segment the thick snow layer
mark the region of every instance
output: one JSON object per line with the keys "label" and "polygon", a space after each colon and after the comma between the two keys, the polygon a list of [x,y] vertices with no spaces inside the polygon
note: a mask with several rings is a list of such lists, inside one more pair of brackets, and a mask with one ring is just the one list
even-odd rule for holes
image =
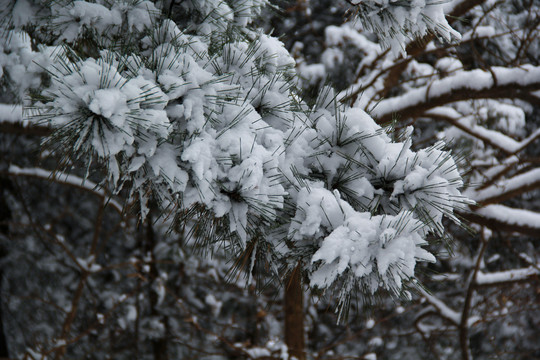
{"label": "thick snow layer", "polygon": [[431,99],[446,95],[450,96],[453,92],[467,89],[479,91],[492,88],[496,82],[497,86],[504,86],[513,84],[525,87],[529,85],[540,83],[540,67],[526,64],[516,68],[491,67],[491,72],[481,70],[461,71],[439,80],[434,81],[428,85],[423,87],[411,90],[402,95],[380,101],[371,114],[376,118],[383,117],[410,107],[428,102]]}
{"label": "thick snow layer", "polygon": [[499,197],[507,193],[511,193],[520,189],[536,184],[540,184],[540,169],[534,169],[525,173],[517,175],[511,178],[502,180],[484,189],[477,191],[472,190],[467,192],[466,195],[478,202],[480,202]]}
{"label": "thick snow layer", "polygon": [[497,272],[487,273],[480,271],[476,274],[476,284],[481,285],[496,285],[500,283],[516,281],[525,280],[530,277],[534,275],[540,275],[539,264],[537,264],[536,267],[531,266],[531,267],[519,269],[515,269],[504,271]]}
{"label": "thick snow layer", "polygon": [[503,205],[489,205],[476,210],[476,213],[486,217],[500,221],[507,224],[524,226],[540,230],[540,214],[532,211],[511,208]]}
{"label": "thick snow layer", "polygon": [[373,216],[366,212],[357,212],[346,202],[340,199],[338,191],[331,192],[314,183],[300,191],[297,204],[297,215],[293,221],[292,235],[295,239],[323,237],[322,245],[313,256],[311,262],[320,264],[311,276],[310,285],[321,288],[330,287],[338,278],[347,274],[356,278],[366,286],[373,293],[380,287],[396,292],[400,292],[402,281],[413,277],[416,261],[435,261],[434,256],[421,248],[425,243],[421,235],[422,224],[413,218],[412,213],[404,211],[396,216]]}

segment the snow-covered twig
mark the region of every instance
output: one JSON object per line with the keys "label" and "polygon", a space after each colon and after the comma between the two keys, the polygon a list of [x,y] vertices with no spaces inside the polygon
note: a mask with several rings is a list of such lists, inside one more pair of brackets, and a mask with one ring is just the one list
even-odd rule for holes
{"label": "snow-covered twig", "polygon": [[475,282],[477,286],[495,286],[507,283],[517,282],[521,281],[525,281],[540,275],[540,271],[538,268],[539,264],[537,264],[537,267],[529,266],[531,267],[496,272],[486,273],[480,271],[477,273]]}
{"label": "snow-covered twig", "polygon": [[467,193],[467,196],[479,203],[488,204],[498,203],[529,191],[534,190],[540,187],[540,169],[534,169],[507,179],[503,180],[479,191],[471,191]]}
{"label": "snow-covered twig", "polygon": [[473,136],[487,144],[502,151],[509,154],[514,153],[521,148],[521,143],[500,132],[488,129],[482,126],[476,125],[470,125],[466,117],[456,111],[455,109],[447,107],[438,107],[428,111],[425,115],[431,118],[445,121],[460,129],[468,134]]}
{"label": "snow-covered twig", "polygon": [[8,175],[13,176],[25,176],[43,179],[75,187],[92,193],[102,198],[107,199],[106,204],[111,206],[116,211],[121,214],[123,213],[123,206],[115,200],[110,198],[111,196],[102,188],[97,184],[91,181],[72,174],[69,174],[58,171],[54,171],[54,172],[40,168],[21,168],[15,165],[10,165],[8,171]]}
{"label": "snow-covered twig", "polygon": [[444,302],[434,296],[429,294],[425,290],[419,289],[423,297],[436,309],[438,314],[445,319],[449,320],[453,325],[458,326],[460,319],[461,315],[456,311],[447,306]]}
{"label": "snow-covered twig", "polygon": [[0,104],[0,133],[21,134],[41,136],[45,136],[50,134],[51,130],[47,127],[33,124],[23,118],[23,111],[21,105],[11,104]]}
{"label": "snow-covered twig", "polygon": [[540,231],[540,214],[532,211],[512,208],[502,205],[489,205],[477,210],[476,213],[482,216],[489,221],[490,220],[499,224],[505,224],[508,226],[516,226],[516,232],[518,228],[525,228],[534,229],[536,235],[538,235],[538,231]]}
{"label": "snow-covered twig", "polygon": [[430,109],[450,103],[468,99],[495,98],[520,98],[526,101],[538,100],[538,98],[530,93],[540,90],[540,66],[524,65],[518,68],[491,67],[490,71],[476,70],[459,72],[454,75],[435,81],[427,85],[407,92],[397,97],[381,100],[372,113],[379,123],[385,123],[391,120],[393,114],[398,113],[402,118],[420,116]]}
{"label": "snow-covered twig", "polygon": [[463,115],[454,109],[449,107],[439,107],[428,110],[425,114],[427,117],[443,120],[449,123],[470,135],[475,137],[483,142],[508,154],[516,154],[525,148],[540,136],[540,129],[538,129],[521,141],[518,141],[498,131],[493,130],[477,125],[470,125],[468,117]]}

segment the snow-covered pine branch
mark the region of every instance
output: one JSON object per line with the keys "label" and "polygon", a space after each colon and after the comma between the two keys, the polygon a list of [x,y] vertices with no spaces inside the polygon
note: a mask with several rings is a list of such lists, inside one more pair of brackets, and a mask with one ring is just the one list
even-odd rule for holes
{"label": "snow-covered pine branch", "polygon": [[348,0],[349,3],[357,7],[357,13],[362,23],[366,29],[379,36],[381,44],[386,48],[390,48],[396,57],[400,52],[406,58],[406,46],[411,41],[421,41],[425,35],[433,34],[439,37],[444,41],[451,42],[461,39],[461,35],[451,27],[445,17],[444,6],[444,1],[432,0]]}
{"label": "snow-covered pine branch", "polygon": [[[386,26],[378,36],[358,21],[342,22],[364,5],[346,0],[283,1],[292,6],[277,13],[264,11],[264,0],[85,0],[0,0],[0,201],[1,286],[2,324],[10,348],[7,354],[0,335],[0,357],[132,358],[267,357],[356,357],[393,359],[454,356],[486,358],[496,353],[514,357],[535,355],[536,305],[538,214],[537,84],[531,84],[538,62],[538,4],[530,1],[362,1],[374,10],[363,17]],[[446,12],[446,22],[464,35],[461,42],[444,43],[425,16],[430,10]],[[327,310],[337,304],[339,320],[373,299],[377,300],[372,320],[343,322],[338,328]],[[297,339],[307,340],[303,330],[310,328],[308,344],[297,347],[285,339],[291,331],[286,322],[292,313]],[[444,220],[458,217],[480,233],[468,233]],[[459,187],[464,181],[477,205],[468,207]],[[381,128],[372,117],[382,110],[381,118],[393,121],[392,128]],[[438,237],[453,237],[453,257]],[[325,297],[301,299],[305,288]],[[280,295],[295,306],[282,309]],[[511,81],[501,86],[501,68]],[[413,297],[396,308],[395,297],[406,298]],[[281,41],[264,34],[272,28]],[[412,33],[424,27],[420,42]]]}
{"label": "snow-covered pine branch", "polygon": [[[43,143],[66,169],[79,165],[84,176],[102,177],[100,184],[139,203],[139,216],[143,221],[154,206],[164,219],[171,215],[175,227],[184,229],[208,248],[224,242],[229,256],[236,256],[258,241],[264,241],[267,258],[290,267],[302,262],[311,286],[327,291],[338,289],[340,320],[355,289],[360,289],[367,301],[380,290],[407,297],[417,262],[436,260],[425,248],[428,234],[444,236],[443,216],[459,223],[453,212],[467,202],[460,192],[463,183],[452,156],[442,142],[418,151],[411,150],[411,127],[401,134],[405,141],[397,141],[362,110],[339,104],[332,89],[324,88],[313,107],[299,99],[293,59],[280,41],[249,26],[265,1],[228,2],[220,1],[188,1],[168,7],[146,1],[55,1],[49,6],[39,0],[26,5],[35,12],[8,29],[20,42],[30,80],[17,88],[31,93],[24,101],[28,120],[53,130]],[[449,40],[455,35],[453,31],[442,32],[440,23],[444,18],[439,5],[417,2],[413,8],[401,2],[386,4],[375,2],[359,12],[370,17],[370,6],[383,6],[393,20],[399,11],[414,14],[424,22],[399,24],[403,36],[392,37],[392,44],[401,44],[408,38],[435,31]],[[386,33],[386,14],[374,29],[387,38],[397,30]],[[436,17],[437,22],[430,25],[428,15]],[[29,39],[40,44],[35,50]]]}

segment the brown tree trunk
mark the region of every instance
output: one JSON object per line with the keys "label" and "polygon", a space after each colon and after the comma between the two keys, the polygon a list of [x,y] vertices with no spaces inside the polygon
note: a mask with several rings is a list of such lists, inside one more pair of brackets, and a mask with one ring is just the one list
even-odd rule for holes
{"label": "brown tree trunk", "polygon": [[306,360],[305,347],[305,340],[303,318],[303,293],[301,277],[301,266],[300,262],[297,266],[286,280],[285,287],[285,300],[284,304],[285,316],[285,342],[288,348],[289,356],[295,357],[299,360]]}

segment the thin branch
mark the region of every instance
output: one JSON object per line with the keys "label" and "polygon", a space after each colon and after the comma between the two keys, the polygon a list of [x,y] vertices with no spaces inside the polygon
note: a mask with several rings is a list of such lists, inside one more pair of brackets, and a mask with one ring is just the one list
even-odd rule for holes
{"label": "thin branch", "polygon": [[[513,98],[527,101],[540,100],[536,96],[529,94],[540,89],[540,67],[530,66],[524,66],[520,68],[513,68],[491,67],[492,72],[480,70],[464,71],[452,76],[437,80],[426,86],[415,89],[393,98],[381,100],[372,113],[379,123],[386,123],[390,121],[395,113],[399,114],[402,119],[421,116],[428,110],[458,101],[486,98]],[[493,74],[497,77],[497,85],[495,85]]]}
{"label": "thin branch", "polygon": [[499,231],[514,233],[518,233],[538,237],[540,233],[540,214],[530,211],[510,208],[502,205],[489,205],[471,212],[457,212],[460,217],[468,221]]}
{"label": "thin branch", "polygon": [[488,244],[489,239],[485,236],[485,232],[482,232],[481,237],[481,245],[475,262],[475,266],[469,278],[467,285],[467,289],[460,321],[458,329],[459,329],[459,336],[462,358],[464,360],[472,360],[472,355],[470,349],[468,330],[470,326],[469,321],[470,312],[472,305],[472,300],[475,289],[474,287],[477,274],[479,272],[483,257]]}
{"label": "thin branch", "polygon": [[520,174],[508,179],[503,180],[479,191],[475,191],[470,194],[471,198],[481,204],[486,205],[499,203],[523,194],[540,188],[540,169],[536,168],[527,172]]}
{"label": "thin branch", "polygon": [[89,192],[106,200],[105,205],[109,205],[121,215],[123,215],[123,206],[112,198],[104,189],[99,187],[99,185],[89,180],[81,178],[75,175],[65,173],[58,171],[54,171],[54,172],[40,168],[20,168],[12,164],[6,172],[1,173],[10,176],[21,176],[37,178],[77,188]]}
{"label": "thin branch", "polygon": [[540,272],[538,268],[540,264],[536,264],[537,268],[532,266],[530,267],[496,272],[486,273],[479,271],[476,276],[475,285],[479,287],[492,286],[497,286],[520,282],[533,280],[534,279],[538,279]]}
{"label": "thin branch", "polygon": [[[380,97],[385,97],[391,89],[392,89],[398,84],[402,74],[405,70],[410,62],[420,54],[421,54],[425,51],[426,47],[435,37],[433,34],[429,34],[420,40],[412,41],[406,45],[406,51],[409,56],[403,61],[392,67],[385,77],[383,90]],[[476,6],[483,3],[486,0],[466,0],[455,5],[448,16],[450,24]]]}

